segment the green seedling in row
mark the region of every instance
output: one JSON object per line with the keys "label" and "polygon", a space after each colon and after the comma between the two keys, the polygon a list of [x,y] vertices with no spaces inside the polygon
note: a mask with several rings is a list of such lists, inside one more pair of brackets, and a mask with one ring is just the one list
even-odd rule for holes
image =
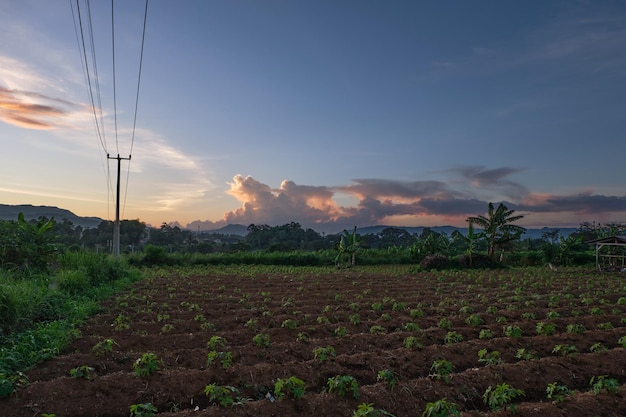
{"label": "green seedling in row", "polygon": [[503,332],[506,337],[511,337],[515,339],[518,339],[522,337],[522,330],[519,326],[513,325],[509,325],[504,327]]}
{"label": "green seedling in row", "polygon": [[264,347],[266,348],[269,347],[270,343],[270,336],[269,334],[259,333],[254,336],[252,340],[256,347]]}
{"label": "green seedling in row", "polygon": [[592,387],[592,391],[596,394],[605,393],[611,394],[615,394],[619,388],[619,383],[617,379],[611,378],[607,378],[607,375],[600,376],[595,376],[591,378],[590,383]]}
{"label": "green seedling in row", "polygon": [[207,366],[211,366],[213,364],[217,361],[220,361],[222,368],[227,369],[232,366],[232,353],[228,352],[218,351],[213,350],[207,353]]}
{"label": "green seedling in row", "polygon": [[439,321],[437,326],[442,329],[448,330],[451,329],[452,325],[452,323],[450,319],[444,317]]}
{"label": "green seedling in row", "polygon": [[118,331],[131,329],[129,323],[130,319],[126,316],[120,313],[116,318],[114,321],[114,329]]}
{"label": "green seedling in row", "polygon": [[580,324],[568,324],[566,328],[566,332],[569,333],[578,334],[582,334],[586,329],[584,325]]}
{"label": "green seedling in row", "polygon": [[338,337],[343,337],[349,334],[349,331],[346,327],[340,326],[334,330],[334,334]]}
{"label": "green seedling in row", "polygon": [[479,315],[475,314],[471,314],[465,321],[468,325],[476,327],[481,325],[484,324],[484,321]]}
{"label": "green seedling in row", "polygon": [[413,322],[408,322],[403,325],[403,329],[404,331],[408,331],[415,332],[420,330],[420,326],[417,323]]}
{"label": "green seedling in row", "polygon": [[207,343],[207,348],[213,350],[217,350],[225,347],[227,343],[226,339],[220,336],[215,335],[211,337]]}
{"label": "green seedling in row", "polygon": [[618,344],[622,346],[624,348],[626,348],[626,336],[623,336],[618,339]]}
{"label": "green seedling in row", "polygon": [[235,387],[231,386],[223,386],[215,384],[206,385],[204,390],[205,394],[209,399],[212,404],[218,404],[224,407],[229,407],[234,405],[236,397],[239,392]]}
{"label": "green seedling in row", "polygon": [[453,371],[453,366],[451,362],[447,360],[443,359],[436,359],[433,363],[430,369],[432,373],[431,376],[446,383],[450,383],[450,376]]}
{"label": "green seedling in row", "polygon": [[113,351],[113,347],[118,344],[111,338],[107,338],[103,340],[102,340],[94,345],[92,348],[92,352],[97,356],[101,356],[107,353],[111,353]]}
{"label": "green seedling in row", "polygon": [[82,366],[71,369],[69,373],[71,377],[79,379],[79,378],[90,379],[92,375],[95,370],[94,368],[87,365],[82,365]]}
{"label": "green seedling in row", "polygon": [[292,319],[288,319],[284,320],[281,326],[281,327],[293,330],[294,329],[298,326],[298,322],[296,320]]}
{"label": "green seedling in row", "polygon": [[405,338],[403,342],[403,346],[408,349],[416,349],[421,350],[423,347],[418,338],[413,336],[410,336]]}
{"label": "green seedling in row", "polygon": [[304,395],[305,391],[305,382],[302,380],[294,376],[292,376],[286,379],[282,379],[278,378],[274,385],[274,395],[279,401],[287,396],[290,396],[295,399],[299,399]]}
{"label": "green seedling in row", "polygon": [[599,323],[597,326],[598,329],[603,330],[611,330],[615,328],[611,322],[606,322],[604,323]]}
{"label": "green seedling in row", "polygon": [[324,362],[328,360],[329,358],[337,356],[334,347],[330,346],[325,346],[327,347],[318,347],[313,350],[314,356],[314,358],[320,361],[320,362]]}
{"label": "green seedling in row", "polygon": [[496,351],[489,352],[485,349],[478,350],[478,361],[487,365],[494,365],[503,363],[500,352]]}
{"label": "green seedling in row", "polygon": [[359,386],[357,380],[353,377],[349,375],[338,375],[332,378],[328,378],[327,383],[329,393],[336,393],[344,398],[347,392],[351,392],[354,399],[359,399]]}
{"label": "green seedling in row", "polygon": [[308,336],[306,333],[302,332],[298,333],[298,334],[296,338],[296,341],[301,342],[308,342]]}
{"label": "green seedling in row", "polygon": [[522,360],[529,360],[538,359],[537,353],[535,351],[526,349],[525,348],[521,348],[517,350],[515,357]]}
{"label": "green seedling in row", "polygon": [[370,333],[373,334],[381,334],[386,333],[386,329],[383,327],[379,325],[374,325],[370,327]]}
{"label": "green seedling in row", "polygon": [[482,329],[479,333],[479,339],[490,339],[494,337],[494,332],[489,329]]}
{"label": "green seedling in row", "polygon": [[449,331],[444,337],[444,342],[449,345],[463,341],[463,336],[459,333],[455,331]]}
{"label": "green seedling in row", "polygon": [[139,404],[134,404],[130,406],[130,417],[153,417],[158,411],[156,407],[151,403],[143,403]]}
{"label": "green seedling in row", "polygon": [[351,314],[353,315],[349,315],[349,320],[351,324],[356,325],[360,324],[361,323],[361,319],[359,314]]}
{"label": "green seedling in row", "polygon": [[149,376],[158,370],[160,366],[160,362],[157,357],[154,353],[145,353],[133,363],[133,367],[134,371],[137,376]]}
{"label": "green seedling in row", "polygon": [[567,356],[575,354],[577,350],[576,346],[572,345],[562,344],[558,344],[553,348],[552,353],[561,355],[562,356]]}
{"label": "green seedling in row", "polygon": [[356,410],[353,413],[353,417],[396,417],[392,414],[383,409],[378,409],[374,407],[373,403],[363,403],[358,405]]}
{"label": "green seedling in row", "polygon": [[387,313],[383,313],[381,316],[381,319],[384,321],[390,321],[392,317],[391,316],[391,315]]}
{"label": "green seedling in row", "polygon": [[589,351],[592,352],[599,352],[608,351],[609,349],[601,343],[599,342],[597,342],[590,346]]}
{"label": "green seedling in row", "polygon": [[161,327],[161,333],[166,333],[170,332],[174,329],[174,325],[169,323],[165,324]]}
{"label": "green seedling in row", "polygon": [[548,384],[546,390],[547,398],[556,401],[554,402],[559,402],[563,401],[565,397],[569,396],[571,394],[571,390],[567,386],[559,384],[558,382],[555,382]]}
{"label": "green seedling in row", "polygon": [[382,381],[389,383],[392,388],[393,389],[397,383],[398,382],[396,373],[388,369],[383,369],[377,373],[377,381],[380,382],[384,382]]}
{"label": "green seedling in row", "polygon": [[485,404],[489,406],[492,411],[502,410],[506,411],[513,400],[520,396],[524,396],[525,394],[523,390],[514,388],[505,383],[497,385],[494,389],[491,385],[488,387],[483,395],[483,400]]}
{"label": "green seedling in row", "polygon": [[455,403],[449,402],[444,398],[434,402],[430,402],[426,404],[424,412],[422,413],[422,417],[460,417],[460,412],[459,412]]}
{"label": "green seedling in row", "polygon": [[537,334],[547,336],[554,335],[556,332],[556,328],[554,324],[542,322],[538,322],[536,326],[536,330]]}

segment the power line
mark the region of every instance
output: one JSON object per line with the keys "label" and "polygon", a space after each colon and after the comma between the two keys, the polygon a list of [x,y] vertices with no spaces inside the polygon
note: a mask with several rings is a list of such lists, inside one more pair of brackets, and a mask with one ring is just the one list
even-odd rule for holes
{"label": "power line", "polygon": [[112,43],[112,57],[113,79],[113,95],[114,113],[115,135],[116,148],[119,156],[118,131],[117,117],[116,94],[116,76],[115,53],[115,35],[114,12],[114,0],[111,0],[111,21]]}
{"label": "power line", "polygon": [[[130,155],[132,155],[134,144],[136,125],[138,110],[138,106],[140,89],[142,69],[144,48],[145,42],[145,37],[147,22],[148,4],[148,0],[146,0],[145,5],[143,25],[142,38],[139,65],[137,86],[136,93],[134,114],[133,121],[133,126],[131,136],[131,140]],[[125,207],[128,188],[129,177],[130,169],[130,159],[128,164],[124,196],[124,202],[123,209],[125,212]]]}
{"label": "power line", "polygon": [[[79,49],[79,53],[81,53],[81,59],[84,63],[83,69],[86,80],[87,91],[90,102],[95,125],[100,144],[103,150],[107,153],[106,141],[104,135],[104,125],[101,130],[96,111],[96,109],[92,85],[87,56],[85,43],[83,26],[79,0],[76,1],[78,20],[80,31],[80,41],[78,38],[78,31],[76,31],[76,20],[74,14],[73,6],[72,11]],[[72,4],[70,0],[70,5]]]}

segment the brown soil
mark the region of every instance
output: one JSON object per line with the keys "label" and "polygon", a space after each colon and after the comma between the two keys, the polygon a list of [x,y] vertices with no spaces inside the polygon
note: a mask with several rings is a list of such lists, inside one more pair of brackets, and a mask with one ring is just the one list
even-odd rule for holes
{"label": "brown soil", "polygon": [[[506,415],[512,411],[490,411],[482,399],[486,388],[506,383],[526,394],[515,400],[518,416],[625,416],[626,408],[626,350],[617,343],[626,333],[624,285],[619,276],[573,271],[550,273],[540,270],[428,273],[410,273],[408,268],[391,267],[340,271],[286,268],[251,274],[244,268],[207,269],[192,275],[171,273],[152,276],[104,304],[104,312],[81,327],[82,337],[76,340],[67,353],[28,371],[29,384],[0,403],[0,417],[31,417],[49,413],[62,417],[94,416],[127,417],[132,404],[152,403],[162,416],[351,416],[360,403],[369,403],[398,417],[422,415],[427,403],[446,398],[467,416]],[[307,383],[304,397],[271,402],[266,397],[278,378],[295,376]],[[208,384],[235,387],[242,404],[227,408],[211,403],[203,391]],[[359,399],[327,392],[327,379],[339,375],[352,375],[359,383]],[[232,365],[225,368],[219,362],[207,365],[208,341],[216,335],[226,339],[225,346],[215,350],[232,353]],[[133,370],[134,361],[150,351],[160,359],[159,370],[149,376],[136,376]],[[604,374],[622,384],[615,393],[592,393],[590,379]],[[430,369],[436,359],[446,359],[454,365],[449,381],[438,380]],[[556,381],[573,391],[561,403],[548,400],[546,386]],[[502,364],[489,364],[479,360],[479,350],[499,351]],[[70,377],[70,370],[85,365],[94,369],[89,379]],[[109,337],[115,341],[111,351],[96,355],[93,346]],[[315,348],[332,346],[336,353],[324,362],[314,356]],[[397,378],[397,386],[377,379],[379,370],[391,370]],[[555,325],[555,335],[538,335],[536,328],[539,321]],[[269,347],[258,346],[252,341],[256,334],[269,334]],[[552,352],[557,345],[574,346],[577,352],[567,355]],[[505,326],[518,326],[523,333],[519,338],[504,335]],[[448,344],[444,343],[449,330],[461,335],[463,340]],[[406,338],[415,336],[422,346],[410,348],[404,346]],[[535,357],[524,361],[515,355],[523,347]],[[481,316],[483,324],[467,324],[470,314]],[[479,338],[480,330],[492,330],[493,338]],[[450,329],[439,328],[441,318],[450,319]],[[568,332],[575,324],[584,326],[581,333]],[[287,320],[296,320],[296,328],[290,329]],[[118,326],[120,319],[130,327]]]}

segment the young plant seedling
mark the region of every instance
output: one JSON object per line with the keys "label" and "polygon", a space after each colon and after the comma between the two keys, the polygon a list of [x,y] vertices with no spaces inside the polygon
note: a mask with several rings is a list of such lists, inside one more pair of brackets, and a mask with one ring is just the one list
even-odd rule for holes
{"label": "young plant seedling", "polygon": [[554,402],[559,402],[563,401],[565,397],[569,396],[571,394],[571,390],[567,386],[559,384],[558,382],[553,382],[547,385],[546,392],[547,398],[556,401]]}
{"label": "young plant seedling", "polygon": [[353,377],[349,375],[338,375],[332,378],[328,378],[327,382],[328,388],[328,392],[331,393],[335,392],[339,395],[343,397],[345,396],[347,392],[351,392],[354,399],[359,399],[359,386],[357,380]]}
{"label": "young plant seedling", "polygon": [[74,378],[78,378],[91,379],[92,374],[95,370],[94,368],[87,365],[82,365],[82,366],[74,368],[70,370],[70,376]]}
{"label": "young plant seedling", "polygon": [[274,393],[275,397],[279,400],[283,399],[284,397],[288,395],[295,399],[299,399],[304,395],[305,391],[305,385],[304,381],[294,376],[284,379],[278,378],[274,385]]}
{"label": "young plant seedling", "polygon": [[380,371],[379,371],[377,375],[377,381],[379,382],[384,381],[390,384],[391,387],[394,388],[398,381],[397,379],[397,375],[392,371],[388,369],[384,369]]}
{"label": "young plant seedling", "polygon": [[491,385],[487,388],[483,396],[484,403],[489,406],[492,411],[502,410],[506,411],[511,402],[516,398],[520,396],[524,396],[525,394],[523,390],[514,388],[505,383],[497,385],[494,389]]}
{"label": "young plant seedling", "polygon": [[134,404],[130,406],[130,417],[153,417],[158,411],[156,407],[151,403],[143,403],[139,404]]}
{"label": "young plant seedling", "polygon": [[159,369],[160,363],[157,357],[154,353],[145,353],[133,363],[134,371],[137,376],[147,376],[151,375]]}
{"label": "young plant seedling", "polygon": [[434,402],[430,402],[426,404],[424,412],[422,413],[422,417],[460,417],[460,412],[459,412],[455,403],[449,402],[444,398]]}
{"label": "young plant seedling", "polygon": [[334,347],[330,346],[325,346],[327,347],[318,347],[313,350],[314,356],[314,358],[320,361],[320,362],[324,362],[330,358],[336,356],[336,353]]}
{"label": "young plant seedling", "polygon": [[234,406],[235,401],[238,391],[235,387],[231,386],[223,386],[215,384],[210,384],[205,386],[205,390],[204,391],[206,396],[209,397],[209,401],[214,404],[218,404],[224,407]]}

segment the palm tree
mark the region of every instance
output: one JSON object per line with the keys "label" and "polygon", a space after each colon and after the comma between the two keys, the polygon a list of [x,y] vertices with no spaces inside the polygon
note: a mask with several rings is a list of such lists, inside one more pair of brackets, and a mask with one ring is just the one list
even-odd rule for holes
{"label": "palm tree", "polygon": [[470,224],[474,224],[482,229],[488,241],[488,255],[491,259],[495,259],[495,252],[497,247],[509,242],[519,239],[520,235],[527,230],[521,226],[510,224],[524,217],[523,215],[513,215],[514,210],[509,209],[501,202],[495,210],[493,203],[489,202],[487,216],[480,215],[466,218]]}

